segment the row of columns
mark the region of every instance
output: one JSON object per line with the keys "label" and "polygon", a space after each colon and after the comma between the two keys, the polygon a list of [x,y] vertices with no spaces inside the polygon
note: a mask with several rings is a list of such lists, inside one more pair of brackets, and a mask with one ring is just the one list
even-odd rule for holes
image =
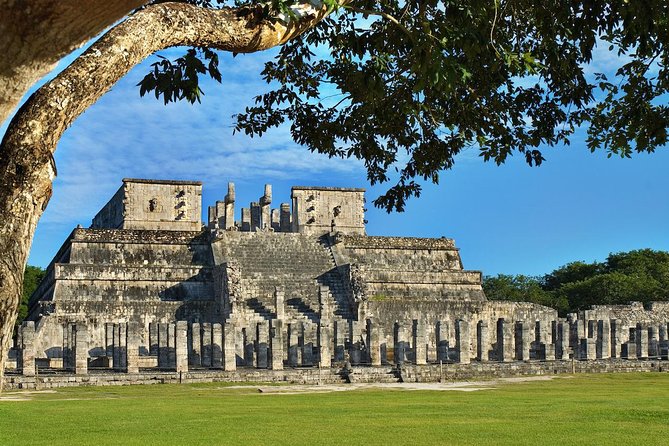
{"label": "row of columns", "polygon": [[[640,324],[628,328],[616,320],[556,320],[549,325],[545,322],[509,321],[500,317],[492,328],[487,321],[479,320],[474,328],[467,320],[457,319],[452,327],[441,321],[434,325],[434,333],[429,334],[424,320],[415,320],[408,324],[397,322],[393,326],[392,347],[388,345],[381,326],[372,318],[361,321],[332,320],[331,309],[321,298],[321,323],[285,322],[279,319],[266,320],[249,327],[239,327],[233,320],[228,323],[153,323],[149,325],[148,342],[149,354],[157,357],[158,368],[186,372],[191,367],[203,367],[233,371],[239,365],[280,370],[286,365],[293,367],[318,365],[331,368],[332,360],[378,366],[385,363],[401,364],[408,362],[420,365],[436,361],[451,361],[467,364],[474,359],[479,361],[548,360],[576,358],[585,360],[615,358],[668,358],[669,342],[667,324],[656,325]],[[138,322],[105,324],[106,353],[111,369],[128,373],[139,373],[143,328]],[[88,371],[89,334],[87,325],[80,323],[69,323],[63,325],[63,369],[85,375]],[[20,328],[18,365],[25,376],[35,376],[35,323],[27,320]],[[449,333],[455,333],[455,339],[449,339]]]}

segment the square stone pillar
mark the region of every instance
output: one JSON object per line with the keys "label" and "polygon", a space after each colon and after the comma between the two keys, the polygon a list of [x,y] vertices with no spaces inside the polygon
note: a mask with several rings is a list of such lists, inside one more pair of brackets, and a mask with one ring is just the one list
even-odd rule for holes
{"label": "square stone pillar", "polygon": [[347,337],[348,331],[347,324],[340,320],[335,320],[333,324],[333,335],[334,353],[334,357],[335,361],[344,361],[345,351],[345,341]]}
{"label": "square stone pillar", "polygon": [[224,361],[223,365],[225,371],[236,371],[236,339],[235,328],[233,324],[227,321],[223,326],[223,330],[224,352]]}
{"label": "square stone pillar", "polygon": [[622,342],[621,335],[622,328],[620,322],[615,319],[610,319],[610,324],[611,346],[611,358],[621,358],[621,346]]}
{"label": "square stone pillar", "polygon": [[281,203],[280,208],[280,232],[291,232],[291,218],[290,203]]}
{"label": "square stone pillar", "polygon": [[167,327],[168,331],[168,368],[172,369],[176,369],[177,360],[176,355],[176,323],[169,323]]}
{"label": "square stone pillar", "polygon": [[372,319],[367,319],[366,323],[367,325],[367,345],[369,354],[368,355],[368,362],[373,366],[381,366],[382,362],[381,360],[381,356],[379,328]]}
{"label": "square stone pillar", "polygon": [[503,318],[499,318],[497,322],[497,359],[501,362],[508,362],[513,360],[515,347],[514,342],[514,332],[513,325]]}
{"label": "square stone pillar", "polygon": [[274,370],[283,370],[283,359],[284,355],[283,348],[283,321],[278,319],[274,319],[270,321],[270,368]]}
{"label": "square stone pillar", "polygon": [[560,359],[564,360],[569,359],[569,325],[567,321],[562,319],[559,319],[554,323],[555,327],[555,333],[554,338],[556,359],[560,360]]}
{"label": "square stone pillar", "polygon": [[396,320],[394,327],[394,363],[398,365],[402,365],[406,359],[406,344],[405,329],[402,323]]}
{"label": "square stone pillar", "polygon": [[295,323],[291,323],[288,327],[288,364],[292,367],[297,367],[299,363],[298,353],[299,349],[299,337],[298,326],[299,324]]}
{"label": "square stone pillar", "polygon": [[480,320],[477,324],[477,359],[481,362],[486,362],[489,360],[489,356],[488,352],[489,348],[489,329],[487,321]]}
{"label": "square stone pillar", "polygon": [[250,222],[251,232],[255,232],[261,230],[262,218],[262,213],[261,208],[258,202],[251,202],[250,205]]}
{"label": "square stone pillar", "polygon": [[636,335],[637,357],[640,359],[644,359],[648,358],[648,330],[645,326],[638,322],[636,330]]}
{"label": "square stone pillar", "polygon": [[580,359],[587,360],[592,360],[596,359],[596,338],[582,338],[581,341],[581,346],[579,350],[580,352]]}
{"label": "square stone pillar", "polygon": [[202,356],[202,366],[207,367],[212,367],[212,323],[202,323],[201,326],[202,340],[201,338]]}
{"label": "square stone pillar", "polygon": [[271,228],[271,213],[272,191],[272,186],[269,184],[265,184],[264,190],[264,194],[259,200],[261,219],[261,223],[260,228],[264,230]]}
{"label": "square stone pillar", "polygon": [[609,359],[611,356],[611,333],[610,321],[607,319],[603,320],[599,320],[597,323],[598,325],[597,352],[597,357],[603,359]]}
{"label": "square stone pillar", "polygon": [[[113,361],[114,359],[114,354],[115,324],[111,323],[105,323],[105,345],[106,349],[105,354],[108,358],[110,367],[114,367]],[[156,343],[157,341],[157,335],[156,337]],[[157,347],[156,350],[157,353]]]}
{"label": "square stone pillar", "polygon": [[251,218],[250,209],[248,208],[242,208],[241,211],[241,231],[247,232],[251,231]]}
{"label": "square stone pillar", "polygon": [[201,327],[200,323],[192,323],[190,333],[190,345],[189,364],[192,366],[198,367],[202,365],[201,361],[202,359],[201,355],[202,349],[202,340]]}
{"label": "square stone pillar", "polygon": [[230,182],[228,184],[228,192],[224,198],[225,206],[225,211],[224,224],[223,229],[228,230],[232,229],[234,226],[234,204],[236,199],[235,196],[235,187],[234,183]]}
{"label": "square stone pillar", "polygon": [[329,323],[325,321],[325,324],[322,319],[318,326],[318,340],[319,360],[320,366],[326,368],[330,368],[332,363],[332,350],[331,329]]}
{"label": "square stone pillar", "polygon": [[528,361],[530,358],[530,346],[531,340],[530,331],[530,327],[528,323],[524,321],[518,321],[515,325],[516,359],[522,361]]}
{"label": "square stone pillar", "polygon": [[470,338],[469,323],[464,320],[456,320],[456,346],[458,353],[458,361],[463,364],[469,364],[471,359],[470,342]]}
{"label": "square stone pillar", "polygon": [[158,323],[158,367],[162,369],[169,368],[168,341],[168,323]]}
{"label": "square stone pillar", "polygon": [[621,357],[625,359],[637,359],[637,346],[636,342],[626,342],[621,345]]}
{"label": "square stone pillar", "polygon": [[24,321],[21,326],[21,346],[19,364],[22,375],[30,377],[35,376],[36,372],[35,355],[35,347],[34,343],[35,337],[35,325],[34,321]]}
{"label": "square stone pillar", "polygon": [[425,324],[422,320],[418,319],[413,321],[413,343],[415,362],[416,365],[424,365],[427,363],[426,356],[426,329]]}
{"label": "square stone pillar", "polygon": [[256,350],[255,355],[255,368],[264,369],[268,368],[269,333],[269,321],[264,320],[256,324],[256,339],[255,346]]}
{"label": "square stone pillar", "polygon": [[542,359],[546,361],[554,361],[555,359],[555,344],[550,343],[548,344],[541,344],[542,346]]}
{"label": "square stone pillar", "polygon": [[174,324],[175,336],[175,368],[177,373],[188,372],[188,343],[187,341],[188,321],[178,321]]}
{"label": "square stone pillar", "polygon": [[114,349],[114,368],[119,371],[127,371],[127,323],[122,322],[115,325]]}
{"label": "square stone pillar", "polygon": [[437,321],[435,328],[435,333],[437,348],[437,361],[448,361],[449,340],[448,327],[448,323],[444,321]]}
{"label": "square stone pillar", "polygon": [[149,355],[154,356],[158,356],[159,349],[158,344],[158,323],[152,321],[149,325]]}
{"label": "square stone pillar", "polygon": [[284,291],[278,287],[276,287],[274,293],[274,299],[275,307],[276,319],[283,321],[285,321],[285,298]]}
{"label": "square stone pillar", "polygon": [[127,322],[126,337],[126,373],[133,374],[139,373],[139,350],[141,335],[141,325],[137,322]]}
{"label": "square stone pillar", "polygon": [[219,323],[212,323],[212,340],[211,345],[212,357],[211,355],[212,368],[218,369],[222,369],[223,351],[223,340],[222,325]]}
{"label": "square stone pillar", "polygon": [[316,333],[313,325],[311,324],[301,323],[302,329],[301,328],[302,333],[301,354],[301,360],[300,364],[303,366],[314,366],[314,361],[313,352],[316,339]]}
{"label": "square stone pillar", "polygon": [[649,358],[658,358],[659,354],[659,338],[658,329],[656,325],[652,325],[648,327],[649,344],[648,342],[648,354]]}

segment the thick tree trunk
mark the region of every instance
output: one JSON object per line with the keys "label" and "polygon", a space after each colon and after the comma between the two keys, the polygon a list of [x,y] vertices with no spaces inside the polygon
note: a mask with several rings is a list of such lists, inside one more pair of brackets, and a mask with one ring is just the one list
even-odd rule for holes
{"label": "thick tree trunk", "polygon": [[0,147],[0,211],[4,217],[0,222],[0,305],[0,389],[2,384],[3,364],[7,354],[21,291],[23,272],[37,222],[49,200],[56,171],[53,156],[58,141],[66,128],[135,65],[157,50],[179,45],[206,46],[241,53],[260,51],[279,45],[297,36],[317,23],[328,14],[327,8],[321,5],[315,7],[308,3],[293,6],[295,19],[270,20],[264,16],[262,6],[217,10],[204,9],[180,3],[163,3],[143,9],[112,29],[57,77],[35,93],[18,112],[12,121]]}
{"label": "thick tree trunk", "polygon": [[61,58],[113,24],[141,5],[148,3],[148,0],[42,0],[36,1],[0,0],[0,64],[0,124],[8,118],[23,96],[34,83],[50,72]]}

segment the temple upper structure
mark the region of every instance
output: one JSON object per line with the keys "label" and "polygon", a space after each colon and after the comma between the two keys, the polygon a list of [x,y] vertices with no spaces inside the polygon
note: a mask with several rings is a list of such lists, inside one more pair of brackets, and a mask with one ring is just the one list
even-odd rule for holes
{"label": "temple upper structure", "polygon": [[93,219],[91,228],[126,229],[193,231],[199,231],[201,227],[201,204],[202,182],[151,180],[125,178],[122,185],[110,200],[98,213]]}

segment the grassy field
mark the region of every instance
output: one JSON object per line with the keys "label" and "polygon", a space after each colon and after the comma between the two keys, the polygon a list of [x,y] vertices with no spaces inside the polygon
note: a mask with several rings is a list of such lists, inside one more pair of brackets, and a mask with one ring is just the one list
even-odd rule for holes
{"label": "grassy field", "polygon": [[[569,444],[580,445],[619,444],[669,445],[669,373],[638,374],[583,375],[560,377],[553,380],[491,385],[489,389],[471,392],[424,390],[369,389],[323,393],[290,394],[259,392],[257,386],[229,388],[220,384],[174,385],[62,389],[49,393],[4,393],[0,402],[0,445],[24,444],[118,444],[131,445],[176,444],[271,444],[275,445],[320,444],[336,445],[475,444]],[[6,399],[16,395],[26,400],[16,401]]]}

